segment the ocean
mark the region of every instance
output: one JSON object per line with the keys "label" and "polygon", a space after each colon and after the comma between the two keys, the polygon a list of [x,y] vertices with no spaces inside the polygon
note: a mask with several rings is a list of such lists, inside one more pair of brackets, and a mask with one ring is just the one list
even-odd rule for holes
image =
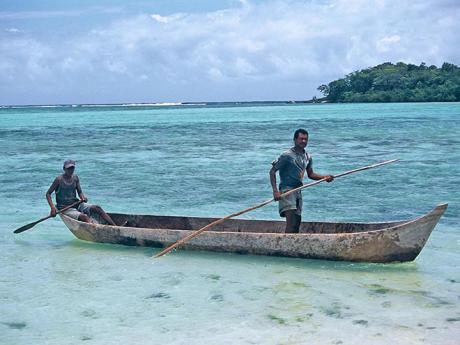
{"label": "ocean", "polygon": [[[460,181],[460,103],[364,104],[234,104],[208,105],[48,107],[0,108],[0,345],[27,344],[271,344],[460,344],[460,194],[458,185]],[[328,184],[324,183],[305,190],[303,220],[348,221],[381,221],[407,219],[423,215],[439,203],[448,202],[449,207],[415,262],[384,264],[339,262],[177,250],[159,259],[151,259],[158,249],[89,243],[75,239],[58,218],[48,220],[21,234],[13,235],[13,230],[49,214],[44,193],[61,170],[64,159],[77,160],[76,171],[89,202],[98,204],[110,212],[147,214],[221,217],[254,205],[272,197],[268,172],[274,159],[292,145],[292,133],[301,126],[310,132],[308,151],[313,156],[314,170],[322,174],[334,174],[385,160],[399,158],[400,162],[347,176]],[[275,203],[242,216],[249,219],[279,219]]]}

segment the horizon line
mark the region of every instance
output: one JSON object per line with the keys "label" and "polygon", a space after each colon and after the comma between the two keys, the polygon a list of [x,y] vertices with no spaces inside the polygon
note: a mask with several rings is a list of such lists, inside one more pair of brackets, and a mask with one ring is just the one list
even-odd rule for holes
{"label": "horizon line", "polygon": [[[262,100],[240,101],[197,101],[175,102],[135,102],[113,103],[63,103],[35,104],[1,104],[0,107],[4,108],[19,107],[69,107],[92,106],[169,106],[192,105],[228,104],[237,104],[260,103],[311,103],[313,99],[308,100]],[[321,100],[321,98],[317,98],[317,100]]]}

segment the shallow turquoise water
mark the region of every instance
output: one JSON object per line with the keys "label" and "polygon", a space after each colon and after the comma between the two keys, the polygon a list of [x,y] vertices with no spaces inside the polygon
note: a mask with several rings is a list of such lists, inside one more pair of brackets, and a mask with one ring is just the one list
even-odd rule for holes
{"label": "shallow turquoise water", "polygon": [[[34,343],[39,344],[286,344],[457,344],[460,337],[460,254],[459,221],[460,103],[438,104],[309,105],[237,107],[105,108],[54,108],[0,109],[0,344]],[[59,220],[50,220],[21,235],[13,235],[11,230],[48,214],[44,193],[67,157],[75,159],[82,186],[90,201],[116,212],[203,216],[223,216],[271,198],[268,176],[271,161],[283,150],[291,145],[292,133],[298,126],[310,130],[309,152],[313,153],[315,170],[321,173],[336,173],[388,159],[400,158],[402,162],[354,175],[306,190],[304,219],[370,221],[395,220],[419,216],[441,202],[449,202],[449,207],[420,256],[412,263],[380,265],[177,251],[159,260],[150,259],[155,249],[93,244],[76,240]],[[277,207],[273,204],[247,214],[247,218],[277,219]]]}

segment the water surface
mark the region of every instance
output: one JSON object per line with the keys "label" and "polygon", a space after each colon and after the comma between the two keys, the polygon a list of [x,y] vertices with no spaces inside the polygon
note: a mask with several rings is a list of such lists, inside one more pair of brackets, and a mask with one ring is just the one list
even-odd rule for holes
{"label": "water surface", "polygon": [[[460,337],[459,210],[460,104],[369,104],[176,107],[153,108],[38,108],[0,109],[0,344],[34,343],[39,344],[308,344],[457,344]],[[427,212],[438,203],[449,202],[449,207],[421,254],[414,262],[388,265],[322,261],[177,251],[159,260],[150,259],[155,249],[86,243],[75,239],[59,220],[50,220],[21,235],[13,235],[12,230],[49,213],[44,195],[54,177],[60,173],[63,159],[75,159],[82,186],[89,200],[113,212],[220,217],[271,198],[268,171],[272,160],[291,145],[293,131],[304,126],[310,133],[309,152],[313,155],[315,171],[334,174],[387,159],[401,158],[399,163],[356,174],[305,190],[304,220],[386,221],[416,217]],[[273,204],[243,216],[254,219],[277,219],[277,206]]]}

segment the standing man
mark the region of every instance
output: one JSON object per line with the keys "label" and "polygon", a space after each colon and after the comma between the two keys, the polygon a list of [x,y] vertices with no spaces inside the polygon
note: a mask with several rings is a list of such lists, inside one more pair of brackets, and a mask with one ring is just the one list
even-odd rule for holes
{"label": "standing man", "polygon": [[[92,223],[90,216],[93,215],[97,215],[106,221],[109,225],[116,225],[110,217],[100,206],[96,205],[87,204],[88,198],[83,194],[78,176],[74,174],[75,166],[75,161],[71,160],[65,160],[63,167],[64,173],[56,177],[46,193],[46,199],[51,209],[50,214],[52,217],[56,217],[57,211],[78,201],[76,195],[77,191],[79,196],[83,202],[74,208],[70,208],[63,212],[65,215],[83,222]],[[55,191],[56,199],[56,207],[53,203],[51,195]]]}
{"label": "standing man", "polygon": [[[275,200],[279,201],[279,212],[281,217],[286,217],[286,233],[298,233],[301,222],[302,204],[302,198],[301,191],[294,192],[285,197],[280,198],[281,194],[303,185],[303,178],[306,171],[309,178],[313,180],[319,180],[325,178],[327,182],[333,181],[334,177],[331,175],[319,175],[313,171],[312,157],[305,151],[308,141],[308,132],[304,129],[297,129],[294,134],[294,147],[284,152],[272,163],[272,167],[270,171],[270,180],[273,192],[273,196]],[[276,180],[276,173],[279,169],[280,181],[279,189],[278,191]]]}

